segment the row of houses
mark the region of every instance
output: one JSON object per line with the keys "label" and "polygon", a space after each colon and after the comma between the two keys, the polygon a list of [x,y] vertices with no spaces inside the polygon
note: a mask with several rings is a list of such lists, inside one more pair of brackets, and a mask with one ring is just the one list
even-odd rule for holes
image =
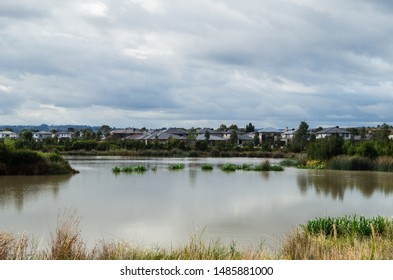
{"label": "row of houses", "polygon": [[[238,145],[254,142],[257,134],[259,138],[259,143],[281,142],[282,145],[286,145],[294,141],[296,133],[296,129],[280,129],[270,128],[258,129],[253,132],[247,133],[243,131],[230,129],[224,131],[220,131],[208,128],[205,128],[195,131],[195,139],[199,141],[203,140],[207,141],[211,144],[228,141],[231,139],[231,135],[236,134],[236,140]],[[144,141],[146,144],[152,141],[166,142],[172,140],[187,140],[190,133],[189,130],[174,128],[154,130],[143,130],[135,128],[129,128],[127,129],[118,129],[110,131],[110,137],[115,139],[128,140],[137,140]],[[360,140],[360,136],[354,136],[347,130],[337,126],[323,129],[314,133],[316,139],[321,139],[333,136],[338,136],[347,140],[351,139]],[[47,131],[40,131],[38,132],[33,132],[32,138],[36,141],[41,141],[48,138],[65,139],[74,139],[75,133],[71,131],[62,131],[54,133]],[[0,139],[8,138],[12,139],[16,139],[20,136],[16,133],[11,131],[0,131]],[[393,139],[393,134],[388,138]],[[368,134],[365,139],[369,138]]]}
{"label": "row of houses", "polygon": [[[189,134],[189,131],[182,129],[174,128],[159,130],[147,131],[143,131],[133,128],[130,129],[114,130],[109,133],[113,138],[125,140],[141,140],[147,143],[154,140],[162,142],[168,141],[171,139],[182,140],[186,140]],[[235,130],[237,138],[237,144],[241,145],[246,143],[255,141],[255,135],[257,134],[259,138],[259,143],[264,144],[262,143],[280,142],[284,145],[291,143],[294,139],[297,131],[294,129],[289,130],[288,128],[284,129],[265,128],[263,129],[257,129],[256,131],[249,133],[239,130]],[[230,140],[234,130],[231,129],[223,131],[219,131],[207,128],[196,130],[196,141],[207,140],[211,143]],[[321,139],[332,136],[339,136],[347,140],[351,139],[352,136],[350,132],[344,129],[337,127],[333,127],[324,129],[315,133],[317,139]]]}
{"label": "row of houses", "polygon": [[[45,139],[51,138],[62,139],[73,139],[74,133],[74,132],[67,131],[63,131],[54,133],[47,131],[41,131],[37,132],[33,132],[32,136],[33,140],[37,141],[41,141]],[[20,136],[16,133],[11,131],[0,131],[0,139],[10,138],[11,139],[18,139],[19,137]]]}

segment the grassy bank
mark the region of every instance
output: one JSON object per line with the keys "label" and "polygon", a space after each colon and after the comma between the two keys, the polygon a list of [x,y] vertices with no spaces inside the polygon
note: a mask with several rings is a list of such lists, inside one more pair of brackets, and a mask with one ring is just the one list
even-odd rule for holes
{"label": "grassy bank", "polygon": [[44,260],[253,260],[274,259],[279,260],[283,259],[290,260],[300,259],[309,260],[344,260],[348,259],[361,260],[382,259],[393,260],[393,221],[382,217],[378,217],[369,219],[362,217],[351,216],[338,218],[324,218],[312,220],[305,224],[298,227],[294,232],[283,238],[281,246],[275,253],[261,247],[244,249],[238,248],[234,242],[228,245],[224,244],[218,240],[212,241],[205,241],[202,235],[194,235],[188,243],[179,248],[171,249],[156,248],[152,249],[141,248],[124,241],[113,242],[99,241],[92,249],[88,249],[81,236],[78,219],[70,218],[60,223],[54,233],[51,241],[45,249],[38,249],[36,242],[25,234],[18,235],[0,231],[0,260],[14,260],[18,259],[25,260],[37,259]]}
{"label": "grassy bank", "polygon": [[27,150],[14,150],[10,151],[3,151],[0,155],[0,175],[50,175],[71,174],[78,173],[69,164],[63,157],[55,153],[44,153]]}

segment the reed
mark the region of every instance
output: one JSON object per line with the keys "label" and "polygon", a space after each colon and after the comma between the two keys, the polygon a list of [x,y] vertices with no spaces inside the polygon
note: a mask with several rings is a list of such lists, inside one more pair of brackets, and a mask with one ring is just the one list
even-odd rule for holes
{"label": "reed", "polygon": [[373,170],[375,161],[369,158],[368,158],[356,156],[350,156],[340,155],[342,156],[337,156],[332,158],[329,162],[328,164],[330,169],[335,170]]}
{"label": "reed", "polygon": [[114,242],[100,241],[91,249],[87,249],[86,244],[82,238],[79,228],[79,219],[72,213],[60,220],[47,248],[38,250],[31,238],[28,238],[26,234],[17,235],[12,233],[0,232],[0,260],[30,260],[34,259],[43,260],[265,260],[269,259],[334,260],[347,260],[380,259],[393,260],[393,220],[378,216],[374,218],[365,218],[361,216],[348,216],[336,218],[325,218],[315,219],[297,228],[294,232],[287,235],[282,241],[280,248],[274,252],[270,251],[262,246],[243,248],[238,247],[236,243],[224,244],[219,239],[213,240],[205,240],[204,231],[194,234],[186,244],[178,248],[167,249],[158,247],[148,248],[142,248],[124,240]]}

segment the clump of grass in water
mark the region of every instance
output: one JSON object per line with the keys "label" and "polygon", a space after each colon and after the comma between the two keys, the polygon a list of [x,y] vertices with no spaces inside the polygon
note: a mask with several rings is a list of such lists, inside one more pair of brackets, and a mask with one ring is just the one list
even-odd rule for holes
{"label": "clump of grass in water", "polygon": [[237,170],[238,168],[238,166],[234,164],[230,163],[225,163],[222,167],[221,165],[221,170],[227,172],[233,172]]}
{"label": "clump of grass in water", "polygon": [[297,160],[296,160],[287,159],[283,160],[278,164],[284,167],[295,167],[299,165],[301,163]]}
{"label": "clump of grass in water", "polygon": [[112,172],[116,174],[120,173],[121,172],[128,173],[137,172],[142,173],[147,171],[147,168],[145,166],[141,165],[137,165],[135,166],[129,166],[121,167],[115,166],[117,167],[112,168]]}
{"label": "clump of grass in water", "polygon": [[209,164],[203,164],[201,167],[202,170],[204,171],[208,171],[213,170],[213,166]]}
{"label": "clump of grass in water", "polygon": [[115,173],[120,173],[121,172],[121,168],[117,166],[113,168],[112,167],[112,172]]}
{"label": "clump of grass in water", "polygon": [[185,168],[185,164],[179,163],[175,163],[177,164],[169,164],[168,169],[171,170],[181,170]]}

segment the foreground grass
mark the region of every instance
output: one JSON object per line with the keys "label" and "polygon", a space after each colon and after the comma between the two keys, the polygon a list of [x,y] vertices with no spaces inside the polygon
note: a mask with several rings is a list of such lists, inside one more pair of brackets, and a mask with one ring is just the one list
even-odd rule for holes
{"label": "foreground grass", "polygon": [[338,218],[326,218],[316,219],[298,227],[295,231],[283,239],[280,247],[275,253],[261,247],[245,249],[239,249],[234,242],[228,245],[224,244],[218,240],[212,241],[205,241],[202,234],[193,236],[188,243],[182,247],[174,249],[168,249],[160,248],[148,249],[137,247],[126,241],[112,242],[100,241],[92,249],[88,249],[81,236],[78,219],[71,218],[59,223],[51,241],[45,249],[38,249],[36,243],[25,234],[17,235],[5,232],[0,232],[0,260],[31,260],[35,259],[46,260],[264,260],[268,259],[279,260],[364,260],[380,259],[393,260],[393,221],[385,218],[379,217],[369,219],[353,216]]}

